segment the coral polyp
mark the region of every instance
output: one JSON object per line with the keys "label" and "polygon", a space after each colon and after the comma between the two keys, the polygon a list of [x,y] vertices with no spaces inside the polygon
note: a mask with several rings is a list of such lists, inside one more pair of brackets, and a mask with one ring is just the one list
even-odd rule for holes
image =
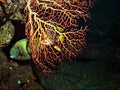
{"label": "coral polyp", "polygon": [[90,0],[26,0],[25,3],[25,7],[24,14],[25,12],[26,35],[29,40],[30,47],[32,55],[32,58],[35,63],[39,65],[44,73],[48,73],[51,72],[51,68],[54,67],[55,67],[55,63],[58,62],[62,63],[62,61],[64,57],[70,59],[75,58],[78,53],[80,53],[85,46],[85,36],[87,28],[87,25],[81,26],[83,25],[78,25],[79,20],[83,20],[85,23],[89,17],[89,9],[90,9],[92,5],[92,1]]}

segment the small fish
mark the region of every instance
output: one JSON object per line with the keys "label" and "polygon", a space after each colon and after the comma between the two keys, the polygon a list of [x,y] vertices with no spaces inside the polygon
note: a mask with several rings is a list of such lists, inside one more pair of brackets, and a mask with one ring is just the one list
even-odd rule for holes
{"label": "small fish", "polygon": [[22,39],[16,42],[10,50],[10,57],[11,59],[22,60],[30,60],[31,59],[30,52],[31,54],[28,42],[29,41],[25,38],[26,39]]}

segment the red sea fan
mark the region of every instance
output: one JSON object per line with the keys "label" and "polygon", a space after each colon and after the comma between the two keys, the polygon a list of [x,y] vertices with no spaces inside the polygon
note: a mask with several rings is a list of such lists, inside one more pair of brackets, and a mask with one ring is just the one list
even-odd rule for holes
{"label": "red sea fan", "polygon": [[25,3],[25,17],[26,31],[26,35],[29,40],[30,47],[32,55],[32,58],[35,63],[39,65],[44,73],[48,73],[51,72],[51,67],[55,67],[55,63],[58,62],[62,63],[62,61],[64,57],[70,59],[75,58],[77,54],[81,52],[85,45],[85,36],[87,28],[87,25],[78,25],[80,20],[83,20],[85,23],[89,17],[89,10],[91,7],[93,3],[91,0],[26,0]]}

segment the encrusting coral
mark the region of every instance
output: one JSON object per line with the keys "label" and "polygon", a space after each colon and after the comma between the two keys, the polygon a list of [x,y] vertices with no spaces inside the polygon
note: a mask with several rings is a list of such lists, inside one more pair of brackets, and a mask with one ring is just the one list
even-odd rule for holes
{"label": "encrusting coral", "polygon": [[15,33],[15,28],[12,22],[13,21],[20,21],[18,22],[23,23],[24,21],[23,16],[21,12],[21,11],[23,8],[23,4],[18,1],[14,2],[16,1],[13,2],[13,0],[12,1],[10,0],[0,0],[0,47],[3,47],[9,44],[13,37]]}
{"label": "encrusting coral", "polygon": [[10,21],[6,22],[3,26],[0,27],[0,47],[3,47],[9,44],[12,39],[12,38],[14,35],[14,29],[15,29],[11,22]]}

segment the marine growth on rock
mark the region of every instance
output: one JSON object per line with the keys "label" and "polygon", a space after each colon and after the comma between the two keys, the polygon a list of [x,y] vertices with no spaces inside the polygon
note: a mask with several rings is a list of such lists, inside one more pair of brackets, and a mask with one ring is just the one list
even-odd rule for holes
{"label": "marine growth on rock", "polygon": [[14,35],[14,30],[15,28],[14,27],[10,21],[7,22],[3,25],[0,27],[0,47],[3,47],[9,44],[12,39],[12,38]]}

